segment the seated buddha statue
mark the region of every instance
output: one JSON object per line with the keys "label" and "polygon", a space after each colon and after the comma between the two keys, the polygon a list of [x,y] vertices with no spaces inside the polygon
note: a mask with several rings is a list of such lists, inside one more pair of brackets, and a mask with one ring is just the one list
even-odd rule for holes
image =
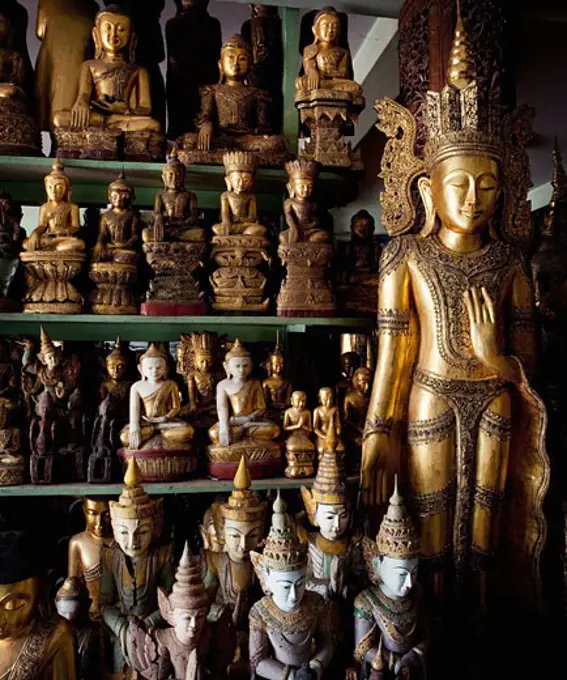
{"label": "seated buddha statue", "polygon": [[154,196],[154,224],[143,230],[142,237],[144,242],[155,241],[196,241],[200,242],[205,240],[205,230],[198,226],[199,212],[196,194],[185,189],[185,166],[179,161],[177,149],[174,147],[162,171],[164,190]]}
{"label": "seated buddha statue", "polygon": [[168,377],[168,364],[166,352],[152,343],[147,350],[140,358],[138,368],[142,378],[133,384],[130,393],[130,406],[129,425],[123,428],[120,437],[122,444],[130,450],[149,449],[187,449],[194,434],[193,427],[177,418],[181,408],[179,388],[176,382]]}
{"label": "seated buddha statue", "polygon": [[61,161],[56,160],[52,167],[52,171],[45,177],[44,182],[48,200],[40,207],[39,216],[39,225],[23,243],[24,251],[55,251],[62,252],[77,251],[82,252],[85,248],[85,242],[76,236],[80,228],[80,218],[79,207],[70,201],[71,186]]}
{"label": "seated buddha statue", "polygon": [[257,222],[257,212],[256,197],[253,191],[256,162],[255,156],[251,153],[234,151],[225,153],[222,160],[226,170],[225,180],[228,191],[221,193],[221,223],[214,225],[212,229],[214,234],[220,236],[236,235],[265,236],[266,228]]}
{"label": "seated buddha statue", "polygon": [[328,435],[329,429],[334,428],[337,441],[336,450],[342,454],[344,451],[344,445],[341,439],[341,434],[342,428],[339,408],[335,405],[334,392],[332,388],[328,387],[324,387],[319,390],[318,396],[319,402],[319,406],[314,409],[313,416],[313,429],[317,439],[317,449],[319,456],[322,456],[325,449],[325,441]]}
{"label": "seated buddha statue", "polygon": [[282,155],[286,150],[286,140],[281,136],[271,134],[270,116],[271,100],[268,92],[250,84],[249,80],[253,61],[250,48],[241,35],[235,34],[223,44],[219,63],[220,73],[220,83],[213,85],[206,85],[200,89],[201,104],[199,113],[196,119],[197,133],[187,133],[179,139],[182,160],[189,163],[194,162],[219,163],[223,152],[229,149],[234,149],[257,152],[263,165],[280,164]]}
{"label": "seated buddha statue", "polygon": [[332,8],[327,7],[316,14],[312,29],[314,36],[314,42],[306,47],[303,53],[303,64],[305,75],[299,77],[296,81],[296,87],[297,91],[326,89],[346,92],[352,95],[353,99],[362,96],[362,87],[353,80],[353,71],[350,51],[339,44],[341,25],[339,14]]}
{"label": "seated buddha statue", "polygon": [[[243,347],[238,338],[225,357],[224,367],[228,377],[217,384],[217,411],[219,420],[209,431],[209,436],[213,446],[209,446],[209,462],[211,462],[212,449],[221,458],[224,450],[226,457],[235,457],[233,475],[245,447],[256,449],[273,450],[273,458],[279,467],[279,445],[273,443],[280,433],[280,426],[265,417],[267,408],[263,389],[260,380],[249,378],[253,368],[253,364],[250,352]],[[251,475],[255,470],[254,461],[249,460]],[[232,449],[234,456],[229,456]],[[271,457],[266,455],[266,460]]]}
{"label": "seated buddha statue", "polygon": [[302,391],[294,391],[291,396],[291,407],[284,412],[283,429],[290,433],[286,441],[286,458],[288,464],[285,471],[286,477],[308,477],[313,475],[315,470],[314,464],[315,446],[312,440],[313,430],[311,413],[307,407],[307,394]]}

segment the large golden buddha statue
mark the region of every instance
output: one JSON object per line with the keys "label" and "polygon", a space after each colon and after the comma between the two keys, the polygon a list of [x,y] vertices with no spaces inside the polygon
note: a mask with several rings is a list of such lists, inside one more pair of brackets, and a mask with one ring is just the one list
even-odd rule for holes
{"label": "large golden buddha statue", "polygon": [[56,111],[52,119],[59,154],[66,157],[86,157],[112,159],[118,158],[118,140],[124,135],[124,155],[127,160],[156,160],[163,153],[163,139],[160,122],[151,117],[152,107],[148,72],[133,61],[133,54],[136,38],[132,20],[127,11],[116,5],[112,5],[96,14],[93,36],[95,44],[95,58],[84,62],[81,69],[77,98],[71,110]]}
{"label": "large golden buddha statue", "polygon": [[230,149],[254,152],[258,157],[260,165],[281,165],[287,158],[285,137],[271,134],[270,114],[271,102],[268,92],[250,84],[249,80],[252,67],[252,54],[249,46],[241,35],[236,34],[230,37],[222,46],[219,64],[220,82],[214,85],[206,85],[200,90],[201,106],[196,121],[197,133],[188,133],[179,138],[181,160],[188,164],[196,163],[217,164],[222,163],[224,153]]}
{"label": "large golden buddha statue", "polygon": [[[547,528],[542,506],[549,481],[549,464],[544,445],[546,417],[543,404],[526,379],[535,360],[532,287],[516,243],[529,232],[529,210],[525,199],[530,177],[523,145],[529,127],[518,111],[501,120],[498,91],[494,84],[484,93],[476,82],[462,21],[459,17],[444,90],[427,94],[428,141],[424,160],[415,156],[416,123],[410,112],[388,98],[377,103],[378,127],[389,137],[381,166],[386,188],[382,195],[382,221],[393,240],[384,249],[380,269],[378,316],[379,354],[364,435],[361,483],[366,504],[385,504],[395,469],[407,474],[407,482],[418,514],[423,568],[433,574],[432,584],[438,597],[442,598],[444,569],[451,564],[458,592],[467,587],[484,609],[488,569],[498,548],[503,591],[514,593],[519,604],[536,605],[539,594],[539,562]],[[426,215],[424,227],[411,235],[417,217],[410,188],[416,179]],[[497,208],[500,197],[504,198],[504,212],[498,220]]]}

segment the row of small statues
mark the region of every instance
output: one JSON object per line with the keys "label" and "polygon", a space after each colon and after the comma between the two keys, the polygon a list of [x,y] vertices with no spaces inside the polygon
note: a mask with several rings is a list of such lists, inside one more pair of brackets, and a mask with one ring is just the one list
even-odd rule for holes
{"label": "row of small statues", "polygon": [[0,532],[0,602],[17,605],[3,608],[0,672],[26,680],[97,680],[102,677],[195,680],[199,678],[250,678],[317,680],[327,677],[421,680],[426,677],[429,626],[416,583],[418,563],[418,535],[396,486],[375,541],[352,531],[352,510],[343,469],[331,437],[327,440],[313,489],[301,488],[305,511],[311,527],[290,515],[278,491],[268,532],[266,536],[267,504],[253,492],[244,456],[234,477],[234,490],[226,501],[216,500],[205,513],[200,530],[204,549],[192,554],[187,542],[176,569],[170,539],[163,535],[163,499],[151,499],[144,490],[135,457],[130,461],[119,501],[83,500],[86,529],[69,540],[67,577],[56,594],[57,617],[46,616],[44,554],[25,532]]}
{"label": "row of small statues", "polygon": [[[95,287],[90,296],[90,307],[95,314],[137,314],[138,308],[139,272],[143,254],[153,274],[141,313],[157,315],[194,315],[206,312],[201,268],[207,254],[207,236],[200,217],[196,194],[185,188],[185,168],[174,149],[162,172],[164,189],[157,194],[149,225],[144,225],[134,204],[134,189],[122,175],[108,186],[109,209],[100,216],[97,239],[92,249],[89,276]],[[287,228],[280,233],[278,255],[288,270],[277,299],[278,314],[288,316],[333,316],[338,304],[349,314],[375,314],[378,255],[374,237],[374,219],[364,210],[353,216],[351,241],[345,258],[337,266],[337,287],[332,284],[328,271],[334,257],[331,215],[313,199],[319,166],[315,161],[295,160],[286,163],[289,197],[285,200],[283,212]],[[24,297],[24,311],[42,313],[81,313],[84,303],[73,282],[82,272],[87,258],[85,242],[81,234],[79,207],[71,201],[71,184],[59,159],[44,180],[48,200],[40,207],[38,227],[26,239],[20,226],[21,214],[6,195],[2,196],[0,223],[2,268],[0,293],[9,299],[0,300],[4,309],[18,309],[18,300],[10,301],[10,285],[17,282],[18,257],[26,267],[28,285]],[[227,190],[220,196],[221,222],[213,225],[210,257],[213,310],[255,312],[267,310],[265,265],[269,260],[270,243],[266,227],[259,223],[254,184],[257,159],[253,153],[235,151],[224,154]]]}
{"label": "row of small statues", "polygon": [[111,482],[119,463],[115,453],[126,463],[135,454],[146,481],[180,481],[198,469],[201,455],[206,451],[206,473],[218,478],[232,478],[242,456],[247,456],[252,477],[278,476],[282,471],[282,434],[286,435],[285,447],[288,477],[312,477],[324,450],[324,441],[331,430],[349,471],[358,471],[372,372],[360,364],[359,355],[353,352],[342,355],[343,376],[336,388],[326,387],[319,390],[319,404],[312,413],[307,408],[307,394],[294,390],[285,373],[285,360],[278,344],[265,363],[268,375],[262,382],[252,376],[254,365],[250,352],[236,339],[225,352],[222,375],[219,343],[215,335],[201,332],[182,337],[176,349],[176,371],[184,377],[188,403],[182,406],[180,385],[169,376],[171,359],[165,347],[153,343],[139,356],[137,367],[140,375],[137,381],[130,380],[130,355],[118,340],[105,359],[107,375],[101,385],[96,416],[91,419],[82,387],[80,359],[53,342],[42,328],[38,356],[28,340],[19,366],[7,341],[1,341],[0,456],[0,485],[23,484],[27,476],[25,450],[30,449],[29,473],[33,484],[72,481]]}
{"label": "row of small statues", "polygon": [[[158,67],[159,50],[143,44],[145,65],[136,64],[136,22],[142,20],[155,42],[163,44],[159,22],[160,10],[143,13],[125,1],[109,5],[95,15],[96,2],[82,0],[83,10],[52,2],[50,7],[40,5],[38,13],[38,34],[44,40],[35,75],[41,128],[51,130],[58,154],[62,157],[107,159],[158,160],[165,151],[163,81]],[[219,22],[209,17],[202,0],[180,1],[179,16],[168,23],[168,80],[167,97],[170,110],[170,136],[178,140],[183,161],[189,163],[219,163],[226,150],[254,151],[263,165],[281,165],[289,156],[285,137],[272,132],[274,125],[280,128],[283,111],[281,26],[276,8],[257,6],[243,34],[233,35],[221,46]],[[297,78],[295,103],[311,139],[302,153],[327,165],[350,167],[356,160],[343,136],[352,133],[356,116],[365,106],[361,88],[353,79],[351,55],[342,34],[343,17],[333,9],[327,7],[313,16],[312,41],[303,51],[303,75]],[[0,111],[1,153],[37,154],[42,150],[38,127],[31,115],[29,57],[15,6],[0,12]],[[94,44],[94,59],[88,58],[91,27]]]}

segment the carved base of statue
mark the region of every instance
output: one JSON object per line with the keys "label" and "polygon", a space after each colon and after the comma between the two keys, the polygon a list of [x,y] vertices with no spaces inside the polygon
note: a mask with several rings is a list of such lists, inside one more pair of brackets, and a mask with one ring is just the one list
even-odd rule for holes
{"label": "carved base of statue", "polygon": [[315,476],[315,451],[313,446],[313,450],[299,451],[294,451],[286,450],[286,454],[287,466],[284,472],[285,476],[289,478],[303,478]]}
{"label": "carved base of statue", "polygon": [[136,265],[130,264],[107,263],[95,263],[91,264],[89,275],[96,287],[89,297],[93,314],[128,315],[137,314],[138,310],[136,297],[131,288],[136,279],[137,270]]}
{"label": "carved base of statue", "polygon": [[170,482],[181,481],[188,478],[198,467],[198,453],[192,449],[182,449],[178,450],[161,448],[143,448],[139,450],[119,449],[118,456],[123,462],[125,472],[131,458],[135,456],[136,462],[142,474],[143,482]]}
{"label": "carved base of statue", "polygon": [[31,483],[38,485],[52,483],[54,458],[53,455],[38,455],[32,454],[30,458],[30,475]]}
{"label": "carved base of statue", "polygon": [[86,259],[86,255],[82,252],[32,251],[21,253],[20,258],[26,268],[28,289],[24,299],[24,312],[31,313],[77,314],[82,312],[83,306],[83,298],[71,282],[81,271],[82,266]]}
{"label": "carved base of statue", "polygon": [[141,314],[153,316],[183,316],[204,315],[207,310],[203,296],[194,277],[194,272],[200,267],[206,251],[206,244],[201,242],[149,242],[142,245],[148,263],[152,270],[154,277],[150,282],[147,300],[141,306]]}
{"label": "carved base of statue", "polygon": [[268,260],[267,248],[269,243],[263,236],[237,235],[229,236],[214,236],[212,240],[213,246],[211,257],[219,267],[211,276],[211,282],[214,296],[212,306],[214,310],[239,312],[243,311],[248,312],[266,311],[270,301],[264,298],[264,290],[266,283],[266,277],[256,268]]}
{"label": "carved base of statue", "polygon": [[58,157],[65,158],[104,160],[118,160],[148,162],[163,160],[165,154],[166,142],[164,135],[150,131],[133,131],[125,133],[117,129],[94,127],[79,130],[61,127],[53,129],[54,143]]}
{"label": "carved base of statue", "polygon": [[359,152],[353,152],[349,143],[345,142],[344,137],[353,134],[357,114],[364,108],[365,102],[363,97],[357,97],[353,100],[352,95],[347,92],[324,89],[299,91],[295,98],[295,104],[300,113],[301,124],[309,130],[309,140],[300,150],[300,156],[309,160],[316,160],[324,166],[349,168],[355,170],[363,170]]}
{"label": "carved base of statue", "polygon": [[[13,455],[4,455],[0,456],[0,486],[6,486],[21,485],[25,483],[25,460],[23,456],[19,454]],[[9,432],[15,432],[19,435],[18,429],[10,428]],[[3,434],[9,430],[4,430],[1,434]]]}
{"label": "carved base of statue", "polygon": [[210,150],[202,150],[197,148],[197,133],[187,133],[177,140],[178,148],[178,156],[181,162],[186,165],[197,164],[223,165],[223,155],[228,151],[246,151],[255,153],[258,166],[265,166],[270,167],[281,166],[294,157],[288,152],[286,139],[279,135],[256,135],[230,136],[221,135],[212,138]]}
{"label": "carved base of statue", "polygon": [[18,102],[4,97],[0,105],[0,155],[7,155],[36,156],[41,154],[42,147],[40,131],[34,120],[26,114],[26,107]]}
{"label": "carved base of statue", "polygon": [[281,244],[278,248],[278,254],[287,271],[277,299],[277,316],[321,317],[331,317],[335,315],[336,305],[331,283],[328,279],[328,268],[333,256],[333,248],[332,244],[322,243],[299,242],[287,245]]}
{"label": "carved base of statue", "polygon": [[281,444],[271,441],[248,441],[237,442],[227,447],[215,445],[210,445],[207,450],[207,471],[210,476],[221,479],[233,479],[238,468],[242,456],[246,457],[247,464],[250,476],[254,479],[280,476],[282,467]]}
{"label": "carved base of statue", "polygon": [[377,296],[379,273],[362,273],[357,275],[352,276],[350,282],[339,285],[336,290],[337,298],[337,305],[340,315],[349,316],[367,316],[375,318],[377,314],[378,300],[378,294]]}

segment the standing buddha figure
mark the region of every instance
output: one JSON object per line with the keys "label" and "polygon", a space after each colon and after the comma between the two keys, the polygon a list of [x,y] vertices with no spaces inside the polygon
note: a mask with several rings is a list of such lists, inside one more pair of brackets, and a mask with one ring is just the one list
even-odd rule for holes
{"label": "standing buddha figure", "polygon": [[306,591],[308,575],[307,546],[299,540],[294,524],[286,511],[286,505],[278,493],[273,509],[271,528],[262,553],[252,552],[251,559],[265,594],[263,598],[252,607],[249,614],[250,636],[250,665],[255,677],[271,680],[300,677],[321,680],[332,660],[334,648],[329,619],[323,598],[314,592]]}
{"label": "standing buddha figure", "polygon": [[262,384],[267,405],[270,416],[277,422],[282,423],[284,411],[290,406],[292,387],[290,381],[283,375],[285,367],[285,360],[279,344],[279,336],[275,349],[269,356],[266,365],[269,374]]}
{"label": "standing buddha figure", "polygon": [[[58,149],[61,155],[73,157],[117,158],[118,139],[124,132],[125,158],[133,160],[156,160],[155,154],[146,148],[147,153],[135,150],[142,140],[146,147],[151,147],[152,134],[157,136],[160,155],[162,138],[160,122],[151,117],[152,105],[148,72],[133,61],[133,50],[135,43],[135,33],[131,17],[126,11],[114,4],[96,14],[93,36],[95,43],[95,58],[84,62],[81,68],[78,95],[71,109],[65,109],[54,112],[53,121]],[[129,148],[130,140],[135,141],[134,149]],[[97,135],[85,134],[89,131],[98,131]]]}
{"label": "standing buddha figure", "polygon": [[280,432],[280,426],[265,417],[267,408],[261,381],[249,377],[253,369],[253,364],[250,352],[243,347],[237,338],[225,357],[224,367],[228,377],[219,382],[216,389],[218,422],[209,430],[209,436],[212,443],[208,449],[208,468],[211,475],[229,478],[240,462],[242,455],[246,456],[253,475],[271,476],[280,470],[281,460],[280,445],[274,441]]}
{"label": "standing buddha figure", "polygon": [[[389,137],[381,167],[385,181],[382,220],[392,239],[383,252],[380,270],[378,328],[380,349],[364,434],[361,482],[364,503],[384,505],[394,470],[404,471],[419,520],[421,553],[432,576],[428,581],[440,601],[448,565],[453,567],[457,592],[473,592],[482,610],[486,605],[487,571],[493,563],[502,575],[502,591],[515,593],[518,603],[536,607],[539,600],[539,565],[546,525],[542,504],[549,482],[549,464],[544,445],[546,415],[542,402],[525,377],[535,368],[535,334],[530,318],[534,308],[532,286],[521,255],[513,243],[527,237],[531,231],[526,196],[530,175],[522,145],[527,123],[519,112],[502,120],[495,83],[484,93],[475,79],[466,33],[459,15],[445,89],[427,94],[427,143],[423,160],[414,155],[416,127],[412,114],[391,99],[377,102],[378,126]],[[416,178],[427,218],[420,234],[407,234],[414,226],[416,211],[409,188]],[[505,209],[499,222],[495,211],[503,193]]]}
{"label": "standing buddha figure", "polygon": [[424,614],[417,578],[419,559],[419,539],[403,500],[398,492],[396,479],[394,491],[375,543],[366,537],[362,540],[367,572],[372,584],[354,599],[355,648],[353,657],[357,668],[347,671],[347,680],[372,677],[388,680],[396,678],[407,678],[411,680],[422,680],[426,679],[427,623]]}
{"label": "standing buddha figure", "polygon": [[114,538],[111,545],[102,549],[102,571],[99,601],[102,620],[112,634],[112,653],[114,677],[126,677],[123,673],[124,665],[130,666],[128,652],[130,622],[134,619],[147,627],[154,626],[161,620],[157,599],[157,587],[161,586],[166,593],[170,593],[174,580],[171,548],[169,544],[158,543],[163,511],[162,500],[151,500],[141,484],[141,475],[136,460],[131,458],[124,479],[124,487],[118,501],[110,501],[110,514]]}

